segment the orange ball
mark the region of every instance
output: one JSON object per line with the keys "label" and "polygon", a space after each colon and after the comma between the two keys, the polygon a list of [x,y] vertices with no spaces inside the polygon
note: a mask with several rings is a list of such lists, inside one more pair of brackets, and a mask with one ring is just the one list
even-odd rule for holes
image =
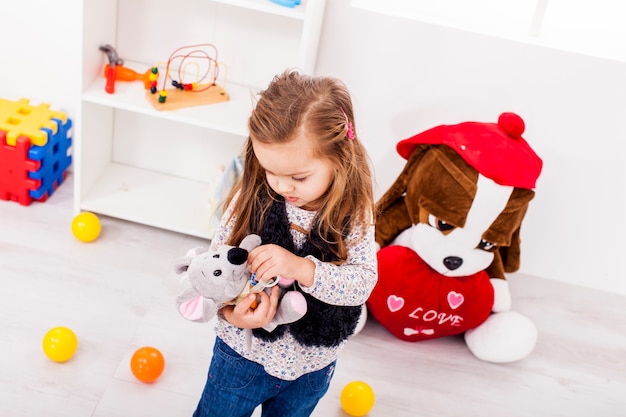
{"label": "orange ball", "polygon": [[163,356],[159,350],[153,347],[145,346],[135,351],[130,362],[130,367],[133,374],[139,381],[146,383],[151,383],[157,380],[161,375],[165,366],[165,361]]}

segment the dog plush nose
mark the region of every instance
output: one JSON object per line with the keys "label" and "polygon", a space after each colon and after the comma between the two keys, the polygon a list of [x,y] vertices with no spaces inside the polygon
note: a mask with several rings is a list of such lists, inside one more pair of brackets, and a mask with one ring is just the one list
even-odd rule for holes
{"label": "dog plush nose", "polygon": [[240,265],[246,262],[248,255],[248,251],[244,249],[240,248],[232,248],[228,250],[227,254],[227,258],[230,263],[234,265]]}
{"label": "dog plush nose", "polygon": [[463,259],[459,257],[455,256],[448,256],[450,257],[446,257],[443,261],[444,265],[450,270],[455,270],[459,268],[462,264],[463,263]]}

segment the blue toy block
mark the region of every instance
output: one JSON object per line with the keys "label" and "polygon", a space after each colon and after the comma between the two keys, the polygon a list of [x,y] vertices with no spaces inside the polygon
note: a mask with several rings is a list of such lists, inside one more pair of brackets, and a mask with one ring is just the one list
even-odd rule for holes
{"label": "blue toy block", "polygon": [[47,133],[48,139],[45,145],[41,146],[31,146],[28,153],[29,159],[42,162],[39,169],[28,174],[30,178],[41,180],[41,185],[38,189],[29,191],[32,198],[40,201],[44,201],[53,194],[57,187],[61,185],[65,178],[67,169],[71,165],[72,159],[68,152],[72,144],[72,140],[69,132],[73,122],[68,118],[65,123],[62,119],[51,118],[57,125],[56,133],[51,129],[43,127],[41,130]]}

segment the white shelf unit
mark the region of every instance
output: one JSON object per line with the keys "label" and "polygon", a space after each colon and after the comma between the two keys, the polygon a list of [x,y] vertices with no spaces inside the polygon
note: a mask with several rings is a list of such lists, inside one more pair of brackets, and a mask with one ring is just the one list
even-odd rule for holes
{"label": "white shelf unit", "polygon": [[[209,224],[212,212],[212,188],[219,177],[220,169],[240,153],[247,136],[247,119],[252,108],[255,93],[266,86],[274,75],[288,68],[299,68],[308,73],[313,73],[326,0],[304,0],[294,8],[277,5],[268,0],[108,0],[83,0],[83,58],[81,107],[75,125],[74,162],[75,188],[75,212],[87,211],[200,237],[210,238]],[[105,93],[103,70],[108,58],[98,47],[104,44],[113,45],[126,66],[141,74],[154,65],[163,65],[173,51],[181,46],[211,43],[218,49],[218,60],[226,64],[227,74],[225,88],[230,97],[227,102],[167,111],[156,110],[148,101],[142,82],[116,81],[114,94]]]}

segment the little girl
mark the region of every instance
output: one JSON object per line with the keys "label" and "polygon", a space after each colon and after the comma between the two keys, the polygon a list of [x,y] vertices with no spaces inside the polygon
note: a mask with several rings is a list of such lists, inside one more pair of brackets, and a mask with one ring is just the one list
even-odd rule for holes
{"label": "little girl", "polygon": [[[307,303],[307,314],[296,322],[279,326],[271,332],[264,330],[274,316],[279,300],[278,287],[273,287],[270,296],[261,291],[258,307],[250,308],[256,296],[251,295],[235,306],[224,307],[218,314],[217,335],[206,385],[193,417],[250,416],[258,405],[262,405],[262,417],[295,417],[310,416],[319,400],[328,390],[338,354],[356,327],[365,303],[377,280],[377,266],[374,240],[372,179],[367,154],[356,134],[350,95],[344,84],[335,78],[306,76],[294,71],[288,71],[275,77],[260,97],[249,119],[249,137],[245,148],[243,176],[225,203],[227,208],[211,243],[211,249],[224,244],[238,245],[247,234],[255,233],[261,236],[263,244],[249,253],[248,265],[257,282],[279,276],[295,280],[294,289],[302,293]],[[252,329],[252,342],[244,329]]]}

